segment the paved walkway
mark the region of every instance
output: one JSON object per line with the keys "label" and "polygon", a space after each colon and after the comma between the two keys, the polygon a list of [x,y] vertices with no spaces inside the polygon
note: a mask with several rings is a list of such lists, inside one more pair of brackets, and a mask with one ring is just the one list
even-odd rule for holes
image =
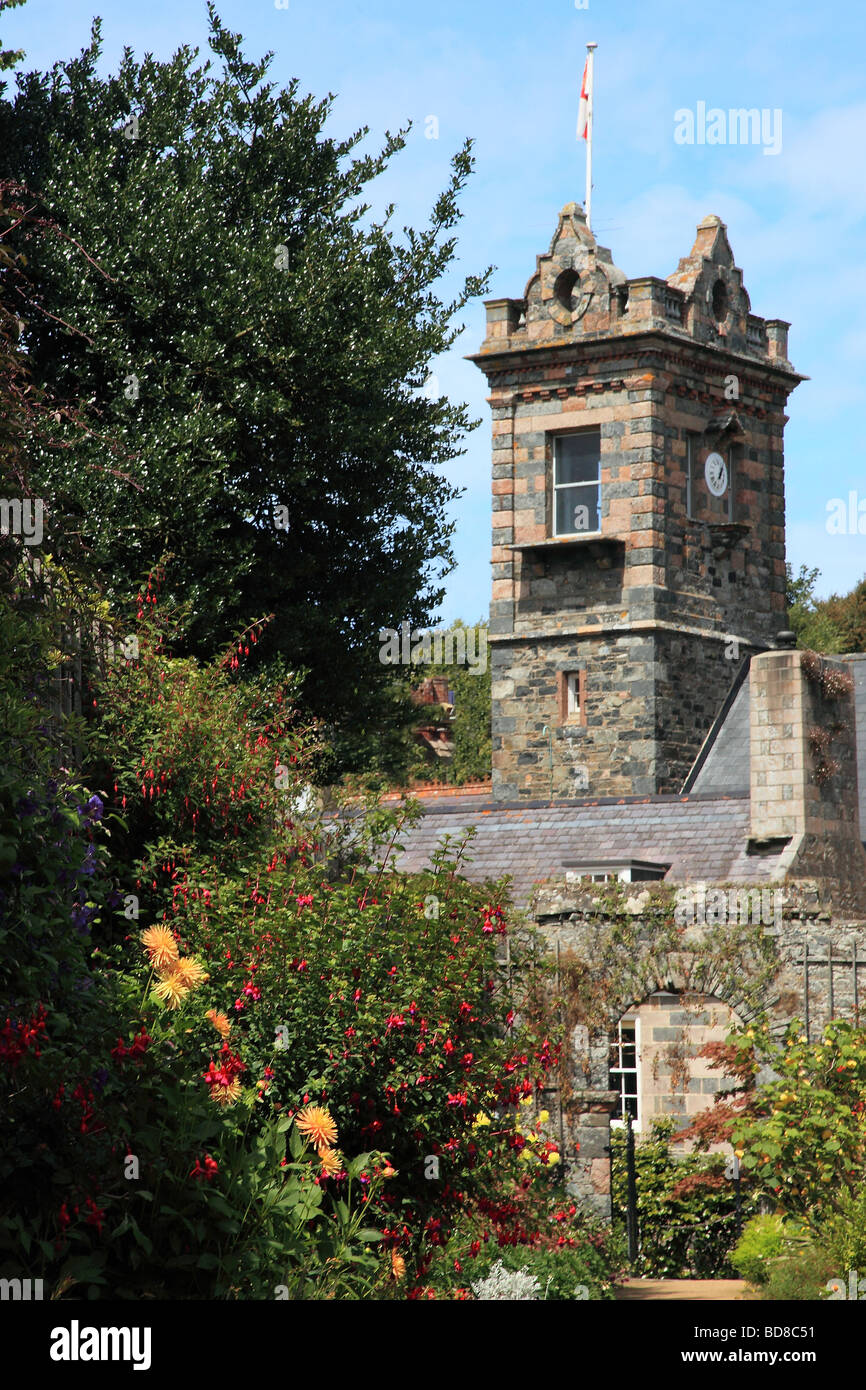
{"label": "paved walkway", "polygon": [[747,1287],[746,1282],[739,1280],[664,1280],[631,1278],[625,1280],[622,1285],[617,1286],[615,1292],[617,1301],[671,1300],[676,1301],[739,1301],[744,1297]]}

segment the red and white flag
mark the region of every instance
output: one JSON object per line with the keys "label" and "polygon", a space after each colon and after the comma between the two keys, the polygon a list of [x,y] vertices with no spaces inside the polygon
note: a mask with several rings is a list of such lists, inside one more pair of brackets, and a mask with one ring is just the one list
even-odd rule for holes
{"label": "red and white flag", "polygon": [[592,57],[588,55],[586,60],[582,79],[577,128],[577,138],[588,139],[589,129],[592,111]]}

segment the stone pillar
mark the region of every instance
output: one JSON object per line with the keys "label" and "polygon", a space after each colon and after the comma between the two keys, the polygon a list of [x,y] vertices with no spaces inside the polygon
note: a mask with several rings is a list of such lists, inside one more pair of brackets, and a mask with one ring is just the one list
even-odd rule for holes
{"label": "stone pillar", "polygon": [[581,1204],[606,1220],[611,1220],[610,1175],[610,1121],[616,1110],[619,1097],[617,1091],[603,1090],[583,1090],[573,1095],[576,1118],[569,1127],[572,1145],[579,1144],[579,1151],[570,1153],[568,1164],[567,1189]]}
{"label": "stone pillar", "polygon": [[750,672],[751,752],[751,850],[761,852],[779,841],[772,879],[815,877],[838,907],[855,906],[866,901],[866,853],[863,849],[859,819],[855,709],[849,664],[798,650],[765,652],[752,659]]}

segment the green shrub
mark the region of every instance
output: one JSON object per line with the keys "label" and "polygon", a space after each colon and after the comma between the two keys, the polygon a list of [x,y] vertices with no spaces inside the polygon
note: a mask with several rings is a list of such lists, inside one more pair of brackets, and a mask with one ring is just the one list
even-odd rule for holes
{"label": "green shrub", "polygon": [[519,1246],[490,1251],[489,1261],[478,1260],[478,1279],[488,1274],[499,1260],[507,1271],[523,1271],[537,1280],[540,1290],[537,1296],[540,1300],[555,1301],[609,1301],[614,1299],[612,1269],[609,1254],[586,1241],[574,1247],[534,1248]]}
{"label": "green shrub", "polygon": [[819,1301],[828,1297],[826,1284],[836,1272],[826,1252],[817,1246],[808,1246],[797,1254],[772,1260],[767,1266],[768,1274],[767,1282],[762,1286],[760,1296],[764,1301]]}
{"label": "green shrub", "polygon": [[[654,1119],[650,1135],[635,1146],[639,1240],[639,1255],[631,1272],[652,1277],[732,1277],[729,1254],[739,1235],[735,1185],[724,1176],[726,1160],[724,1154],[673,1156],[669,1145],[674,1122],[665,1116]],[[626,1132],[618,1128],[611,1133],[613,1164],[613,1207],[624,1227],[627,1203]],[[755,1199],[746,1187],[741,1190],[741,1220],[746,1221],[755,1209]]]}
{"label": "green shrub", "polygon": [[785,1223],[780,1215],[759,1215],[753,1217],[747,1224],[730,1258],[730,1263],[740,1276],[751,1283],[761,1285],[767,1282],[769,1275],[768,1262],[782,1254],[785,1246]]}
{"label": "green shrub", "polygon": [[839,1194],[837,1201],[837,1210],[827,1217],[820,1230],[819,1244],[833,1264],[834,1274],[843,1278],[848,1270],[866,1271],[866,1189],[856,1193],[845,1191]]}

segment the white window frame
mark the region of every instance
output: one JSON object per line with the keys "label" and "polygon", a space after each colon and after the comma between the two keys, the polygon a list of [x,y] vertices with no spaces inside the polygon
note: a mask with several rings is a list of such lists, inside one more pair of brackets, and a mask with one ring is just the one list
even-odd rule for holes
{"label": "white window frame", "polygon": [[[610,1067],[609,1072],[618,1074],[620,1078],[625,1075],[634,1075],[637,1106],[637,1116],[632,1121],[632,1127],[635,1132],[640,1132],[642,1128],[643,1111],[642,1100],[641,1033],[641,1019],[637,1014],[633,1019],[620,1019],[617,1025],[617,1037],[614,1044],[618,1049],[617,1058],[621,1065],[622,1058],[622,1024],[634,1025],[635,1063],[634,1068]],[[620,1085],[619,1092],[619,1105],[618,1118],[610,1120],[611,1128],[626,1128],[626,1122],[622,1112],[623,1091]]]}
{"label": "white window frame", "polygon": [[[601,472],[601,429],[592,429],[581,432],[596,434],[599,441],[598,480],[581,483],[557,483],[557,471],[560,442],[573,436],[569,434],[553,435],[552,452],[553,456],[552,467],[553,494],[552,501],[551,533],[554,537],[577,536],[601,536],[602,483]],[[562,490],[590,489],[597,488],[599,527],[593,531],[573,530],[557,531],[557,493]]]}
{"label": "white window frame", "polygon": [[583,674],[579,671],[567,673],[566,678],[567,695],[566,708],[567,717],[580,719],[582,712],[580,694],[581,678]]}

